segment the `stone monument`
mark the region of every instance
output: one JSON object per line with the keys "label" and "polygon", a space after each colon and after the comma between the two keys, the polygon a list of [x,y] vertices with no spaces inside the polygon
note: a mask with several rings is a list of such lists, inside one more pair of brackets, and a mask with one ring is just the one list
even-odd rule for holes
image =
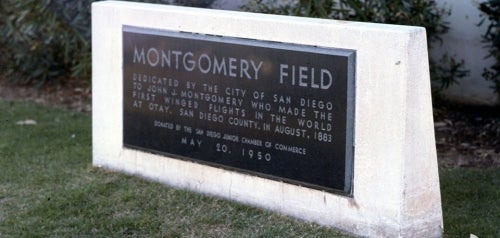
{"label": "stone monument", "polygon": [[441,237],[443,230],[441,204],[433,126],[427,49],[425,28],[415,27],[313,19],[113,1],[93,3],[92,12],[93,83],[93,165],[141,176],[173,186],[250,204],[359,235],[374,237]]}

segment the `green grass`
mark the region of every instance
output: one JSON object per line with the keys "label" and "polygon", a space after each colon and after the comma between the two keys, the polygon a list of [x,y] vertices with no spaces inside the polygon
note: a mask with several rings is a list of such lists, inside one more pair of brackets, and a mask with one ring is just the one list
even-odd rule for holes
{"label": "green grass", "polygon": [[[91,167],[91,120],[89,115],[54,109],[27,103],[12,103],[0,101],[0,237],[190,237],[349,237],[336,231],[310,223],[302,222],[280,215],[237,203],[170,188],[164,185],[138,178]],[[37,126],[18,126],[15,122],[27,119],[37,120]]]}
{"label": "green grass", "polygon": [[441,170],[440,173],[442,201],[445,231],[446,237],[468,237],[471,233],[481,238],[486,237],[496,238],[500,237],[500,169],[467,169]]}
{"label": "green grass", "polygon": [[[0,237],[279,237],[349,237],[337,231],[240,204],[171,188],[167,186],[138,178],[91,167],[91,120],[89,115],[82,114],[25,103],[0,101]],[[446,237],[469,237],[470,232],[481,237],[500,237],[500,170],[457,169],[440,171]],[[18,120],[32,119],[37,121],[37,125],[27,126],[15,125]]]}

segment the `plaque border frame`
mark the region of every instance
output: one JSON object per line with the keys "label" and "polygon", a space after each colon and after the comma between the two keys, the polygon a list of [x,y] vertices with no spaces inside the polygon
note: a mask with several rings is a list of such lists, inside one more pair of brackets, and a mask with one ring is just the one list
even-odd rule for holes
{"label": "plaque border frame", "polygon": [[[184,39],[188,39],[249,46],[310,53],[315,53],[345,57],[347,60],[347,74],[346,83],[347,89],[345,115],[346,113],[346,122],[345,127],[346,131],[345,146],[344,190],[325,187],[323,186],[269,174],[230,166],[172,153],[157,150],[134,145],[129,145],[124,142],[125,138],[123,138],[123,147],[144,151],[143,152],[162,155],[190,162],[197,163],[219,168],[230,170],[235,172],[242,173],[252,176],[257,176],[266,179],[271,179],[277,181],[282,181],[293,185],[302,186],[318,190],[349,197],[353,197],[354,163],[354,130],[355,110],[356,50],[300,44],[242,38],[219,35],[213,35],[190,32],[177,31],[144,27],[123,24],[122,27],[122,36],[124,32],[162,36]],[[122,69],[125,70],[124,61],[122,61]],[[125,111],[124,99],[122,113]]]}

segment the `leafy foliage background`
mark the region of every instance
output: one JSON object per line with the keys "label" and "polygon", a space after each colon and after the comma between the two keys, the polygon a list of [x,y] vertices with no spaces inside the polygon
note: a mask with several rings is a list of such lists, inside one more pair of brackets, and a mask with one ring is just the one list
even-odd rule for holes
{"label": "leafy foliage background", "polygon": [[[30,84],[40,86],[47,82],[52,81],[63,83],[71,78],[90,82],[91,66],[91,4],[97,0],[1,0],[0,5],[0,36],[0,64],[0,68],[9,75],[9,79],[14,82]],[[139,2],[166,4],[173,4],[196,7],[207,7],[215,0],[143,0]]]}
{"label": "leafy foliage background", "polygon": [[51,0],[2,0],[0,3],[0,35],[4,36],[0,40],[1,49],[0,61],[8,74],[15,75],[9,78],[13,81],[33,82],[40,85],[50,80],[58,80],[60,76],[67,75],[78,75],[86,79],[90,73],[90,43],[74,28],[58,19],[49,7]]}
{"label": "leafy foliage background", "polygon": [[488,68],[484,68],[483,77],[488,80],[493,82],[494,84],[492,87],[498,95],[500,101],[500,0],[489,0],[489,1],[482,3],[479,8],[486,15],[484,19],[480,23],[480,25],[484,23],[487,18],[489,20],[489,24],[486,32],[483,36],[484,41],[486,45],[489,49],[489,55],[486,57],[492,57],[495,59],[495,63]]}

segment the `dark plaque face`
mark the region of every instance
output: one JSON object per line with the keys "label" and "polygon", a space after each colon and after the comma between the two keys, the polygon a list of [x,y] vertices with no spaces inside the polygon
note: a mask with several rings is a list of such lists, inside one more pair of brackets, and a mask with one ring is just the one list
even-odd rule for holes
{"label": "dark plaque face", "polygon": [[139,28],[123,26],[123,98],[124,146],[131,148],[226,168],[286,182],[347,195],[352,194],[354,95],[354,73],[355,51],[270,42]]}

